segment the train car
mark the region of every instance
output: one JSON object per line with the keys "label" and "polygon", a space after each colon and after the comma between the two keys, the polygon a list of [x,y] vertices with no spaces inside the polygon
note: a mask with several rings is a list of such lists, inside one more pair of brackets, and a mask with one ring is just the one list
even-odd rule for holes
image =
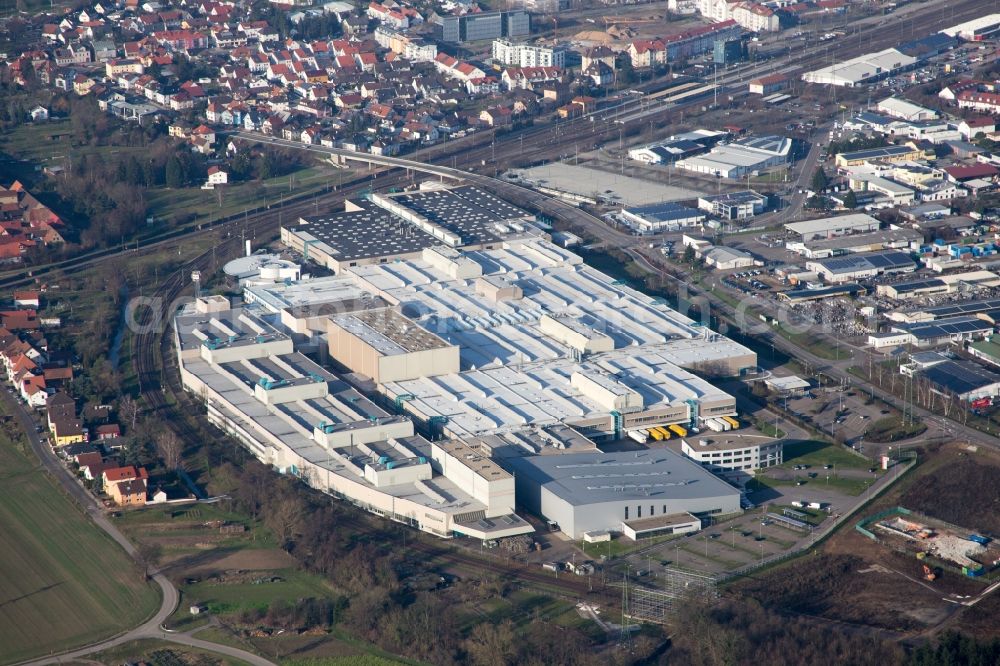
{"label": "train car", "polygon": [[681,437],[687,437],[687,429],[682,426],[678,424],[674,424],[669,426],[669,430],[677,435]]}

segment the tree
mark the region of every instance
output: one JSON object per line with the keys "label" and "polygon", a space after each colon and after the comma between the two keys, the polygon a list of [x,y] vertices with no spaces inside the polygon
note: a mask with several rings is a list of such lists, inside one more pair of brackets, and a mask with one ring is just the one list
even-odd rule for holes
{"label": "tree", "polygon": [[139,416],[139,403],[129,395],[124,395],[118,402],[118,411],[128,425],[130,433],[135,427],[135,423]]}
{"label": "tree", "polygon": [[820,192],[828,188],[829,182],[824,170],[822,167],[817,167],[812,179],[811,184],[812,189],[816,192]]}
{"label": "tree", "polygon": [[144,577],[148,579],[151,575],[162,553],[162,547],[158,544],[146,542],[140,542],[136,550],[135,557],[137,563],[142,570]]}
{"label": "tree", "polygon": [[686,245],[683,255],[683,259],[684,263],[693,264],[695,259],[695,248],[691,245]]}
{"label": "tree", "polygon": [[165,172],[165,183],[168,188],[175,189],[182,187],[184,184],[183,169],[179,159],[175,156],[171,156],[166,163]]}
{"label": "tree", "polygon": [[291,543],[295,534],[298,530],[303,513],[303,507],[297,495],[289,495],[276,503],[265,517],[265,522],[274,533],[280,547],[285,548]]}
{"label": "tree", "polygon": [[843,204],[845,208],[852,209],[856,208],[858,204],[857,198],[853,190],[849,189],[844,197]]}
{"label": "tree", "polygon": [[180,469],[182,465],[183,443],[175,432],[169,429],[166,429],[156,437],[155,441],[157,452],[163,461],[165,467],[170,470],[176,470]]}
{"label": "tree", "polygon": [[472,662],[478,666],[504,666],[515,663],[517,654],[516,639],[510,619],[498,625],[484,622],[475,626],[466,642],[467,650]]}

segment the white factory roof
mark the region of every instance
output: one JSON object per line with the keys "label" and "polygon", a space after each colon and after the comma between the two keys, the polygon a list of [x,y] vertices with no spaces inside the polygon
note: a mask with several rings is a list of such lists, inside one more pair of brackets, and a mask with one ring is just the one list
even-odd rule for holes
{"label": "white factory roof", "polygon": [[289,284],[279,283],[268,285],[249,286],[244,289],[245,299],[249,303],[259,303],[267,310],[275,314],[288,307],[308,307],[337,302],[371,297],[371,293],[359,287],[353,278],[340,276],[326,277],[307,279]]}
{"label": "white factory roof", "polygon": [[878,109],[895,116],[905,118],[915,117],[921,114],[932,113],[936,116],[937,112],[904,99],[893,96],[879,102]]}
{"label": "white factory roof", "polygon": [[875,53],[863,55],[847,61],[805,73],[802,77],[804,81],[819,83],[847,83],[854,84],[879,75],[886,75],[898,70],[916,63],[917,59],[906,55],[895,49],[888,49]]}
{"label": "white factory roof", "polygon": [[[321,421],[350,428],[354,422],[360,427],[370,427],[370,418],[403,419],[388,415],[363,398],[343,382],[336,379],[331,385],[331,395],[321,399],[302,400],[269,406],[256,399],[239,377],[223,367],[197,359],[184,362],[185,370],[197,376],[232,405],[233,410],[220,401],[212,406],[240,424],[250,422],[265,430],[307,461],[321,469],[374,489],[364,478],[363,465],[382,456],[395,460],[404,460],[419,457],[430,458],[430,443],[418,436],[357,445],[353,452],[346,449],[328,450],[311,438],[312,430]],[[485,505],[475,499],[446,477],[439,475],[430,480],[378,488],[381,492],[404,498],[445,513],[463,513],[486,509]]]}
{"label": "white factory roof", "polygon": [[856,228],[861,229],[867,229],[873,226],[876,230],[879,225],[879,221],[867,214],[861,213],[851,214],[817,219],[790,223],[784,225],[787,230],[800,235],[805,235],[843,229],[847,230]]}
{"label": "white factory roof", "polygon": [[539,331],[539,321],[543,315],[574,317],[577,322],[612,338],[617,349],[663,344],[675,340],[695,339],[703,335],[703,328],[671,308],[583,264],[579,256],[542,240],[507,242],[504,249],[470,252],[466,255],[483,266],[484,276],[504,276],[523,289],[524,298],[497,302],[476,293],[475,280],[453,280],[420,259],[349,269],[367,288],[400,305],[404,314],[451,344],[460,345],[463,370],[572,357],[572,350]]}
{"label": "white factory roof", "polygon": [[971,34],[978,30],[987,29],[996,26],[1000,26],[1000,14],[995,13],[973,19],[939,31],[951,37],[955,37],[964,34]]}
{"label": "white factory roof", "polygon": [[598,360],[578,364],[569,359],[468,371],[454,374],[389,383],[385,386],[390,395],[411,395],[410,405],[425,417],[447,416],[450,431],[464,435],[475,435],[532,425],[541,426],[606,415],[608,410],[594,402],[571,385],[571,375],[579,370],[593,376],[608,373],[641,395],[646,409],[683,403],[689,400],[727,400],[729,396],[706,381],[679,367],[676,363],[685,354],[707,347],[703,340],[687,349],[670,349],[668,345],[641,351],[623,350],[601,354]]}

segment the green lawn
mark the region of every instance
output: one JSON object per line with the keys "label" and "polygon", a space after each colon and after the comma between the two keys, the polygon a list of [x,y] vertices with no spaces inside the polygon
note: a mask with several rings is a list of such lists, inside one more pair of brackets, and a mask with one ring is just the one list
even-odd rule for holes
{"label": "green lawn", "polygon": [[256,608],[264,609],[273,601],[281,600],[291,602],[310,597],[325,597],[333,595],[333,591],[322,577],[293,569],[280,569],[257,572],[260,578],[278,577],[283,579],[279,582],[245,583],[218,583],[207,581],[182,586],[182,590],[187,603],[202,603],[208,606],[209,611],[217,614],[235,612],[245,609]]}
{"label": "green lawn", "polygon": [[[758,473],[753,481],[760,486],[778,489],[796,486],[797,481],[803,481],[803,488],[816,487],[830,488],[842,493],[853,496],[859,496],[866,491],[871,484],[873,476],[853,477],[834,476],[831,469],[829,479],[826,475],[828,470],[819,469],[817,478],[812,479],[807,476],[808,471],[803,472],[792,479],[777,479],[768,476],[764,473]],[[877,474],[880,476],[885,473],[880,470]]]}
{"label": "green lawn", "polygon": [[840,445],[821,441],[810,440],[793,442],[785,444],[783,452],[784,463],[781,467],[791,470],[796,465],[810,465],[809,472],[817,472],[821,474],[827,471],[822,469],[825,464],[834,465],[836,469],[868,469],[871,465],[871,461],[863,456],[857,455]]}
{"label": "green lawn", "polygon": [[292,187],[288,187],[290,180],[288,175],[265,180],[236,183],[217,190],[203,190],[198,187],[190,187],[179,189],[158,188],[147,190],[147,199],[149,206],[149,214],[155,217],[164,217],[189,213],[197,215],[199,223],[226,216],[239,213],[248,208],[279,203],[284,198],[316,192],[325,192],[329,186],[338,185],[352,175],[351,171],[326,165],[320,165],[302,169],[293,174]]}
{"label": "green lawn", "polygon": [[40,468],[32,454],[21,450],[5,435],[0,435],[0,527],[3,533],[0,543],[0,663],[11,663],[89,643],[139,624],[155,611],[159,603],[158,592],[145,582],[130,559],[113,540],[95,526]]}

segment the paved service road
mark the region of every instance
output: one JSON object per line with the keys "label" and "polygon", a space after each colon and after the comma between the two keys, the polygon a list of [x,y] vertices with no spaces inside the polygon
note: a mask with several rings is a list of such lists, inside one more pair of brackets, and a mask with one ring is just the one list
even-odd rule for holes
{"label": "paved service road", "polygon": [[[186,634],[165,632],[161,627],[163,623],[176,609],[179,599],[177,588],[162,574],[156,573],[151,577],[161,590],[162,598],[160,607],[154,615],[141,625],[108,640],[61,654],[23,663],[32,666],[70,661],[135,640],[154,638],[202,649],[236,658],[256,666],[272,666],[272,662],[246,651],[201,640]],[[108,519],[95,498],[68,469],[36,430],[36,422],[31,411],[8,391],[0,391],[0,400],[6,413],[12,414],[24,431],[33,450],[44,467],[82,508],[90,519],[110,536],[132,557],[137,557],[136,547]]]}

